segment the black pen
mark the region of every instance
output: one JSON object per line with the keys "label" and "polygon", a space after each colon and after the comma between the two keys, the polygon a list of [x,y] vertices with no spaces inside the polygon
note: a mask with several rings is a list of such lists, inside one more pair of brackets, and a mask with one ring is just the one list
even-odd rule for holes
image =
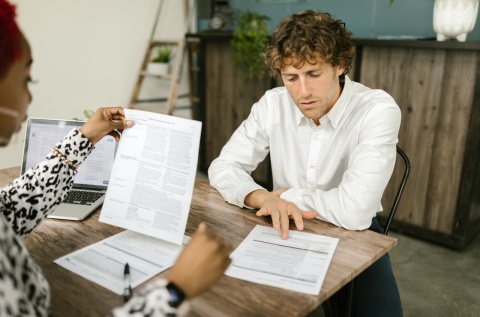
{"label": "black pen", "polygon": [[132,291],[130,277],[130,270],[129,265],[130,264],[126,263],[124,269],[124,290],[123,297],[125,302],[127,302],[130,298],[132,294]]}

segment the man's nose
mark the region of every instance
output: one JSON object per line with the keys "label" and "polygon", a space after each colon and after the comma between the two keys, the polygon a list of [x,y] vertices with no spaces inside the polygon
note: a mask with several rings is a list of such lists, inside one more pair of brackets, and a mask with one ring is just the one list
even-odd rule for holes
{"label": "man's nose", "polygon": [[306,78],[300,78],[299,81],[299,92],[302,97],[304,97],[310,95],[310,90],[308,85],[305,79]]}

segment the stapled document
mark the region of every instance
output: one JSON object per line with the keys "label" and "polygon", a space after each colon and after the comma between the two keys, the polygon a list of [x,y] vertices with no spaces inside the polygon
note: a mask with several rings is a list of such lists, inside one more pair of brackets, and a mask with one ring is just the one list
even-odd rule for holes
{"label": "stapled document", "polygon": [[126,118],[135,122],[134,126],[124,131],[119,144],[109,184],[99,220],[106,223],[124,228],[181,245],[189,213],[197,167],[201,128],[201,122],[162,114],[130,109],[125,109]]}
{"label": "stapled document", "polygon": [[122,294],[124,287],[123,275],[125,263],[129,263],[131,285],[135,287],[170,267],[174,262],[190,238],[184,235],[189,213],[197,167],[201,127],[201,122],[182,118],[144,111],[125,109],[126,119],[134,121],[134,126],[124,131],[119,143],[105,199],[99,220],[112,225],[130,229],[55,260],[57,264],[118,294]]}

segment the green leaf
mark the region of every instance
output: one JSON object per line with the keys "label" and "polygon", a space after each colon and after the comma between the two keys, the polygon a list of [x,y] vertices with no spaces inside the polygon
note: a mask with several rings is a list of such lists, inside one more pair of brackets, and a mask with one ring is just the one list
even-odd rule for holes
{"label": "green leaf", "polygon": [[154,58],[152,59],[151,60],[152,63],[169,63],[170,59],[171,48],[167,46],[157,46],[155,52],[156,54]]}
{"label": "green leaf", "polygon": [[94,113],[94,111],[89,109],[85,109],[84,111],[84,115],[88,120]]}
{"label": "green leaf", "polygon": [[236,31],[235,29],[231,43],[233,48],[233,54],[235,66],[241,70],[248,78],[260,78],[265,75],[266,69],[263,58],[264,53],[268,42],[269,30],[266,20],[269,20],[269,17],[247,10],[241,15]]}

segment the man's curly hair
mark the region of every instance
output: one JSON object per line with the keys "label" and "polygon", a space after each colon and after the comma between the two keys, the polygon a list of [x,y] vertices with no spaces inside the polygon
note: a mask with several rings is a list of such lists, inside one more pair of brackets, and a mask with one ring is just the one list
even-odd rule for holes
{"label": "man's curly hair", "polygon": [[11,64],[21,55],[21,42],[22,34],[15,20],[16,14],[16,7],[7,1],[5,0],[0,0],[0,78],[3,78]]}
{"label": "man's curly hair", "polygon": [[300,69],[306,61],[315,65],[316,61],[315,55],[317,54],[328,63],[334,66],[344,65],[345,69],[344,75],[350,70],[355,54],[355,46],[351,38],[353,34],[345,29],[344,23],[341,20],[334,18],[329,14],[324,12],[312,10],[305,10],[294,14],[282,20],[277,27],[272,37],[264,55],[265,63],[272,77],[275,77],[280,74],[282,68],[291,64],[287,64],[289,58],[295,57],[298,61],[293,66]]}

